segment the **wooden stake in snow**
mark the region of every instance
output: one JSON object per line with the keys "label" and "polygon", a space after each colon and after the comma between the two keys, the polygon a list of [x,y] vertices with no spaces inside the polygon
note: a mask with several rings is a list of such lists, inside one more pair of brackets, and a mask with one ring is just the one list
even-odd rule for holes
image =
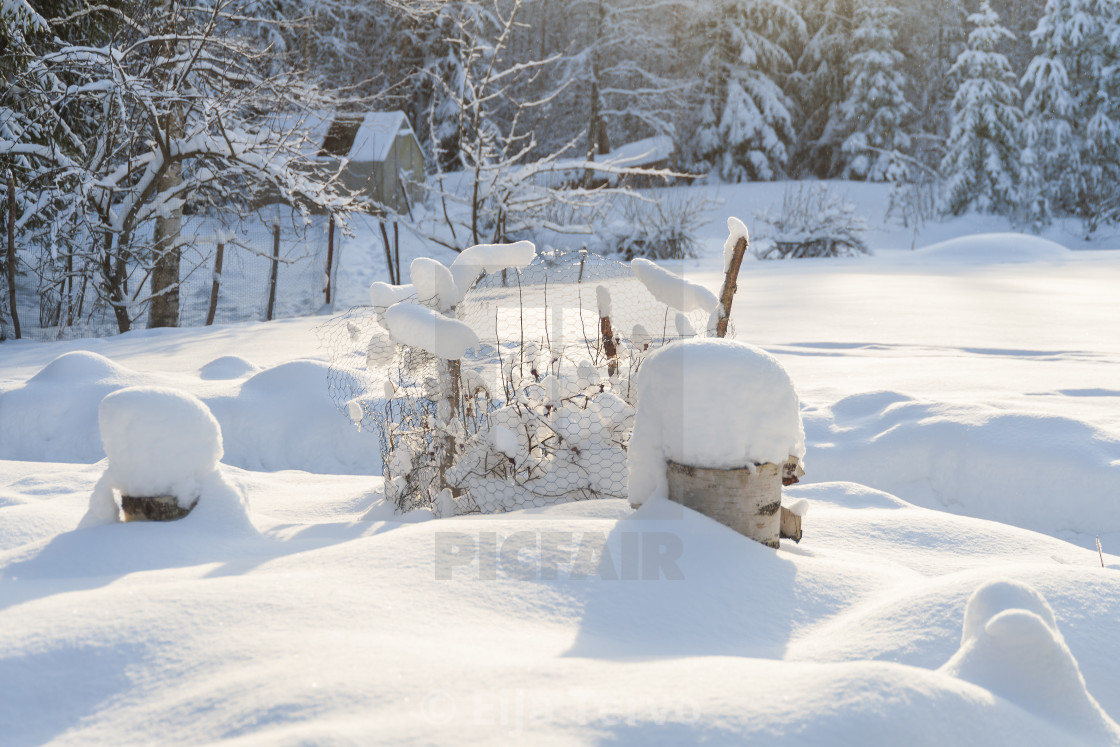
{"label": "wooden stake in snow", "polygon": [[596,289],[598,311],[600,319],[600,330],[604,352],[608,360],[608,375],[614,377],[618,370],[618,359],[617,346],[610,317],[611,309],[611,302],[609,292],[605,286],[599,285]]}
{"label": "wooden stake in snow", "polygon": [[717,323],[716,331],[717,337],[725,338],[730,317],[732,303],[734,295],[737,289],[737,279],[744,256],[749,245],[749,234],[745,225],[735,217],[729,217],[728,221],[729,235],[725,245],[725,276],[720,295],[720,317]]}
{"label": "wooden stake in snow", "polygon": [[335,224],[335,217],[332,212],[329,217],[328,226],[328,245],[325,276],[326,280],[324,289],[325,299],[325,304],[330,305],[332,301],[332,284],[334,272],[334,246]]}
{"label": "wooden stake in snow", "polygon": [[225,246],[224,242],[217,242],[211,292],[205,325],[209,326],[213,324],[215,318],[216,310],[220,288]]}
{"label": "wooden stake in snow", "polygon": [[266,311],[266,320],[270,322],[273,318],[275,305],[278,276],[278,270],[280,250],[280,227],[278,223],[273,226],[273,249],[268,287],[269,289],[267,306]]}
{"label": "wooden stake in snow", "polygon": [[[395,304],[385,312],[386,327],[392,339],[399,344],[421,349],[439,359],[438,376],[442,402],[437,411],[437,416],[442,432],[437,459],[441,489],[450,488],[452,496],[459,496],[462,490],[448,482],[447,474],[453,465],[456,452],[455,426],[461,412],[461,359],[468,349],[477,348],[479,341],[472,329],[463,322],[445,316],[427,307],[406,302]],[[435,289],[440,286],[440,270],[444,275],[445,284],[451,284],[451,279],[446,268],[426,258],[419,258],[412,264],[412,279],[416,288],[428,285]],[[433,276],[425,276],[424,270],[431,272]]]}
{"label": "wooden stake in snow", "polygon": [[453,497],[461,496],[463,491],[460,487],[451,485],[446,477],[454,464],[457,448],[456,439],[451,430],[451,424],[459,418],[461,397],[461,363],[459,359],[443,361],[446,365],[446,371],[440,371],[441,379],[444,374],[448,377],[446,397],[449,408],[449,416],[446,425],[443,448],[440,453],[440,460],[439,469],[441,488],[450,490]]}
{"label": "wooden stake in snow", "polygon": [[795,543],[799,543],[803,535],[801,525],[802,521],[802,517],[783,506],[780,511],[780,538],[785,539],[792,539]]}
{"label": "wooden stake in snow", "polygon": [[1103,559],[1103,554],[1102,547],[1098,536],[1096,539],[1096,544],[1102,567],[1106,567]]}

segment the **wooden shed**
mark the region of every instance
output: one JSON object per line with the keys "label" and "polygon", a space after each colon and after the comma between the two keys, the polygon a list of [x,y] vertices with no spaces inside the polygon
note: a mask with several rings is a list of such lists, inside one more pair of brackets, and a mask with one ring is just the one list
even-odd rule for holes
{"label": "wooden shed", "polygon": [[409,202],[419,199],[425,173],[425,161],[419,142],[405,114],[399,111],[358,113],[313,111],[306,113],[279,113],[269,116],[268,127],[291,133],[307,132],[307,138],[303,148],[308,157],[333,172],[344,158],[349,161],[342,175],[344,185],[400,213],[407,212]]}

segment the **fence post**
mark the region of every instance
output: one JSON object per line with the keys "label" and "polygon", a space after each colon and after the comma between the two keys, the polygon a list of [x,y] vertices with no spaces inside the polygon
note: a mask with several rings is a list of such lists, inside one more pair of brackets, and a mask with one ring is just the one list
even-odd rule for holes
{"label": "fence post", "polygon": [[9,307],[15,338],[21,339],[21,330],[16,301],[16,289],[15,285],[16,273],[15,224],[15,211],[16,207],[14,171],[10,169],[8,176],[8,211],[7,234],[7,278]]}
{"label": "fence post", "polygon": [[332,212],[329,217],[328,226],[328,239],[326,269],[326,282],[324,290],[325,296],[325,303],[330,306],[332,298],[332,285],[334,261],[334,243],[335,219]]}
{"label": "fence post", "polygon": [[212,285],[207,315],[205,325],[209,326],[213,324],[216,312],[221,279],[224,254],[224,242],[218,242],[216,249],[215,262],[212,280]]}
{"label": "fence post", "polygon": [[272,321],[275,305],[280,247],[280,227],[278,223],[273,226],[273,251],[270,276],[269,281],[269,291],[266,315],[266,321]]}
{"label": "fence post", "polygon": [[384,220],[380,220],[379,225],[380,231],[382,235],[388,270],[390,284],[399,284],[398,273],[394,273],[393,259],[392,254],[390,241]]}
{"label": "fence post", "polygon": [[399,248],[399,225],[397,221],[394,221],[393,225],[394,237],[394,263],[396,274],[396,285],[401,285],[401,270]]}

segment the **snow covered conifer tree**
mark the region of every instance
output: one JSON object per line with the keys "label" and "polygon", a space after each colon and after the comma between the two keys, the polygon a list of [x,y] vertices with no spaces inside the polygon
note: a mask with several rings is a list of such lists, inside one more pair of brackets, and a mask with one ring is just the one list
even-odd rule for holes
{"label": "snow covered conifer tree", "polygon": [[968,48],[961,52],[949,73],[960,80],[953,102],[952,128],[941,168],[948,181],[942,210],[958,216],[974,204],[982,211],[1009,214],[1016,204],[1020,164],[1018,138],[1023,114],[1016,103],[1019,95],[1007,58],[995,50],[1002,40],[1014,38],[1000,23],[988,0],[984,0],[979,11],[968,18],[975,27],[969,35]]}
{"label": "snow covered conifer tree", "polygon": [[784,174],[789,156],[788,149],[794,138],[792,115],[793,103],[777,82],[780,76],[792,68],[792,60],[786,48],[793,41],[803,40],[806,34],[804,20],[791,5],[781,0],[723,0],[703,23],[707,35],[716,41],[701,62],[708,75],[705,90],[705,103],[716,116],[698,132],[698,140],[711,146],[707,151],[697,153],[698,159],[713,167],[727,181],[772,180]]}
{"label": "snow covered conifer tree", "polygon": [[865,0],[856,10],[856,28],[853,34],[854,54],[849,58],[850,70],[845,81],[849,93],[840,107],[843,119],[841,129],[846,135],[841,149],[848,156],[843,176],[871,181],[903,181],[907,175],[906,154],[910,147],[910,138],[903,126],[903,120],[912,110],[904,95],[905,74],[902,68],[903,56],[894,46],[895,32],[891,25],[900,14],[896,9],[881,4],[880,0]]}
{"label": "snow covered conifer tree", "polygon": [[1120,5],[1110,0],[1049,0],[1045,13],[1031,37],[1037,51],[1022,80],[1023,87],[1031,89],[1025,101],[1024,189],[1021,198],[1029,218],[1040,224],[1056,213],[1081,217],[1090,233],[1104,220],[1116,220],[1120,215],[1115,186],[1120,176],[1120,105],[1117,78],[1120,68]]}
{"label": "snow covered conifer tree", "polygon": [[810,37],[798,61],[799,99],[802,121],[798,139],[801,150],[799,164],[818,177],[826,178],[838,175],[842,157],[840,151],[843,138],[837,133],[841,122],[840,106],[846,97],[845,82],[849,67],[848,58],[852,40],[854,10],[852,0],[826,0],[820,5],[812,4],[806,11],[806,21],[810,27]]}

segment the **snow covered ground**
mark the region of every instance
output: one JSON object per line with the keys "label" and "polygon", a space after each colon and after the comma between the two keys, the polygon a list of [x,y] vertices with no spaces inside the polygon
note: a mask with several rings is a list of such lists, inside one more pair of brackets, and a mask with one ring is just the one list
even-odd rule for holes
{"label": "snow covered ground", "polygon": [[[1120,575],[1120,435],[1120,240],[1105,236],[1089,247],[1057,227],[1041,239],[975,235],[1009,228],[975,216],[919,230],[916,245],[967,238],[911,252],[912,230],[883,220],[886,192],[842,185],[878,231],[869,236],[875,257],[744,264],[733,314],[737,336],[780,359],[798,388],[806,432],[806,478],[785,495],[809,502],[803,542],[770,551],[696,514],[652,502],[634,513],[624,501],[587,502],[507,514],[435,520],[423,512],[397,517],[382,498],[376,437],[354,430],[330,400],[317,317],[197,329],[138,331],[114,338],[51,343],[7,342],[0,346],[0,744],[117,744],[620,743],[883,744],[1120,744],[1120,635]],[[200,397],[222,426],[222,481],[248,502],[251,525],[198,511],[174,524],[122,524],[76,529],[103,469],[96,407],[105,394],[133,384],[175,387]],[[711,211],[701,258],[667,265],[718,291],[725,220],[781,201],[781,186],[702,187],[723,202]],[[364,302],[369,281],[384,278],[379,237],[361,232],[343,248],[339,308]]]}

